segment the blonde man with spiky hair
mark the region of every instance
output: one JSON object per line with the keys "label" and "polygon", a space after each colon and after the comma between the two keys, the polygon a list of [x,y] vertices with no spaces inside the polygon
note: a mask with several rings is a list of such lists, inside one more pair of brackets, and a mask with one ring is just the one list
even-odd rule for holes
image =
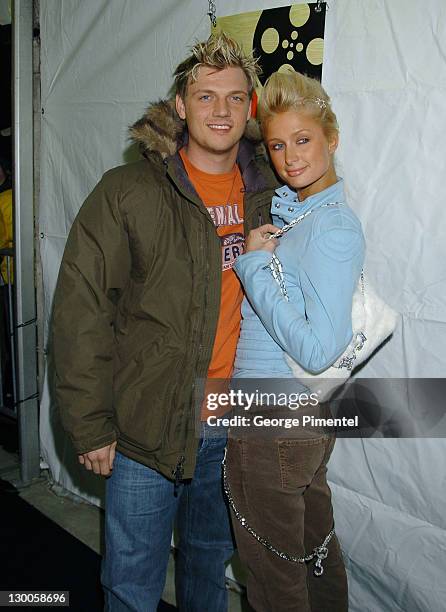
{"label": "blonde man with spiky hair", "polygon": [[190,55],[175,71],[175,98],[151,105],[141,120],[133,125],[130,132],[141,148],[144,160],[109,170],[83,205],[69,235],[56,290],[53,328],[57,399],[63,423],[85,468],[108,478],[106,486],[105,554],[102,575],[107,611],[155,612],[163,590],[173,527],[176,523],[179,537],[176,572],[177,602],[180,610],[222,612],[226,610],[225,565],[234,553],[228,513],[222,492],[221,465],[227,437],[208,425],[198,382],[206,378],[227,379],[231,376],[240,326],[241,286],[232,268],[244,248],[244,236],[252,228],[269,220],[269,203],[277,183],[268,165],[255,156],[256,143],[246,137],[251,97],[258,70],[256,62],[228,37],[221,35],[194,46]]}
{"label": "blonde man with spiky hair", "polygon": [[186,96],[187,90],[189,84],[197,80],[199,73],[200,67],[205,66],[220,70],[230,67],[237,67],[242,69],[247,80],[248,90],[249,96],[251,96],[256,86],[258,78],[259,72],[258,60],[251,55],[246,56],[237,42],[230,38],[222,32],[219,36],[211,37],[208,41],[197,43],[192,49],[191,55],[178,65],[174,73],[174,83],[175,93],[179,95],[183,100]]}

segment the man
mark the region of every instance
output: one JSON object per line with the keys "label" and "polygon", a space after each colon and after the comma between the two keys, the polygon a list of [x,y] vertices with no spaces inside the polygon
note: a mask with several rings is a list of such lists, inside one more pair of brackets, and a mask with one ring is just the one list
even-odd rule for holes
{"label": "man", "polygon": [[256,163],[254,146],[243,137],[250,114],[250,101],[258,70],[255,60],[245,56],[239,46],[223,34],[193,46],[192,53],[175,71],[176,100],[153,104],[131,130],[133,138],[140,144],[145,160],[108,171],[84,204],[70,232],[60,272],[54,306],[54,341],[57,399],[63,421],[84,467],[107,477],[106,516],[106,548],[102,573],[107,610],[155,611],[163,590],[173,527],[176,520],[179,536],[176,578],[179,610],[226,611],[225,564],[234,552],[228,513],[222,492],[221,465],[226,439],[211,435],[212,429],[202,422],[199,435],[195,435],[195,422],[202,399],[196,391],[199,380],[208,377],[228,378],[231,374],[240,324],[241,287],[231,267],[243,247],[243,234],[269,218],[269,206],[276,181],[264,160]]}

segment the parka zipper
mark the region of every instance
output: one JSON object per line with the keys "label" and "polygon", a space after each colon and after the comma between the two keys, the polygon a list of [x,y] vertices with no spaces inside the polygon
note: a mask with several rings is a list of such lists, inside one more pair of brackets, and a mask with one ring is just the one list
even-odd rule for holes
{"label": "parka zipper", "polygon": [[[185,436],[182,452],[172,474],[174,478],[174,496],[177,498],[180,481],[183,480],[184,470],[184,464],[186,460],[187,444],[187,436]],[[202,332],[205,320],[205,319],[204,313],[199,322],[198,320],[191,332],[191,338],[196,338],[198,330],[201,328],[200,339],[202,338]],[[208,287],[209,281],[209,261],[203,254],[202,257],[205,262],[206,277],[205,278],[205,286]],[[203,348],[203,346],[200,341],[197,352],[192,354],[194,358],[198,360]],[[195,406],[194,402],[195,382],[192,382],[191,389],[192,394],[191,401],[191,407]],[[207,312],[207,298],[208,292],[206,289],[205,294],[205,303],[203,313]],[[183,415],[183,420],[186,416],[190,416],[190,410],[187,415]],[[202,242],[200,249],[202,251],[204,250]],[[200,232],[204,229],[200,228]],[[187,196],[183,193],[186,198]]]}
{"label": "parka zipper", "polygon": [[[181,454],[172,474],[174,478],[174,494],[176,498],[178,495],[178,490],[180,482],[183,478],[184,472],[184,463],[186,459],[185,455],[187,443],[185,439],[185,445],[182,450],[183,454]],[[173,178],[170,174],[168,168],[169,166],[167,158],[163,162],[166,167],[167,175],[176,187],[184,197],[195,205],[201,203],[200,209],[204,208],[203,203],[199,201],[197,202],[182,188],[180,186]],[[206,286],[208,286],[209,280],[209,262],[206,257]],[[256,199],[255,205],[255,209],[259,208],[263,203],[260,199]],[[198,321],[191,337],[194,337],[199,326]],[[198,350],[198,356],[202,350],[202,344],[200,343]],[[261,225],[262,217],[260,210],[258,220]],[[244,232],[246,235],[246,218],[245,216],[244,228]],[[205,313],[207,310],[207,299],[205,305]],[[193,392],[195,385],[193,382],[192,387]],[[209,216],[208,221],[212,222]],[[204,214],[204,210],[200,211]],[[203,250],[203,246],[201,246],[201,250]],[[207,298],[207,290],[205,294]],[[203,321],[201,326],[203,326]]]}
{"label": "parka zipper", "polygon": [[[206,210],[203,203],[199,199],[195,200],[191,195],[185,191],[184,187],[177,182],[169,171],[169,164],[167,158],[162,162],[165,163],[167,175],[175,187],[186,200],[197,206],[201,213],[206,217],[208,222],[212,224],[212,219],[206,214]],[[187,432],[183,444],[182,452],[175,467],[172,471],[172,475],[174,479],[174,496],[178,497],[178,490],[180,482],[183,478],[184,472],[184,462],[186,461],[187,441]],[[195,339],[198,329],[204,325],[204,316],[200,322],[197,321],[194,327],[191,331],[190,337]],[[201,256],[206,265],[206,287],[209,280],[209,263],[206,257],[202,254]],[[191,390],[192,392],[191,405],[193,405],[195,383],[192,382]],[[198,359],[202,349],[202,345],[200,342],[197,354],[192,356]],[[199,250],[203,251],[203,242]],[[206,303],[204,312],[208,311]],[[204,229],[200,226],[200,232]],[[182,419],[185,418],[184,412]]]}
{"label": "parka zipper", "polygon": [[[182,479],[184,472],[183,466],[185,459],[185,455],[182,453],[175,468],[172,473],[173,473],[175,479],[174,490],[174,495],[177,496],[178,492],[179,483]],[[208,286],[209,280],[209,262],[206,258],[206,286]],[[262,199],[256,199],[255,204],[254,212],[263,205]],[[258,211],[258,222],[259,226],[263,224],[263,216],[261,211]],[[206,293],[204,312],[207,312],[207,291]],[[198,350],[198,356],[203,349],[203,345],[200,343]],[[191,336],[194,337],[198,329],[198,323]],[[244,224],[244,233],[247,234],[246,229],[246,221]],[[194,391],[195,383],[192,383],[192,391]],[[183,449],[183,453],[187,452],[185,446]],[[202,245],[201,250],[204,249]],[[194,403],[192,399],[192,404]]]}

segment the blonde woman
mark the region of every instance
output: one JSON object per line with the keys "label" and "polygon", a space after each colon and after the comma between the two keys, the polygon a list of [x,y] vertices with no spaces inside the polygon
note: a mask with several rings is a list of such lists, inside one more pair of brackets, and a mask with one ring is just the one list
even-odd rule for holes
{"label": "blonde woman", "polygon": [[[312,374],[321,372],[334,363],[352,339],[352,299],[362,268],[365,247],[360,222],[346,203],[342,180],[336,176],[333,159],[338,143],[338,125],[327,95],[318,81],[294,72],[272,74],[265,87],[259,107],[263,136],[273,166],[283,185],[273,198],[271,210],[274,226],[266,225],[250,232],[244,254],[238,258],[235,268],[244,286],[246,297],[242,307],[243,320],[237,352],[234,377],[275,380],[279,390],[282,380],[292,378],[292,373],[285,359],[285,352]],[[251,432],[234,431],[229,440],[226,460],[227,482],[237,513],[233,512],[233,524],[240,555],[248,570],[248,599],[257,612],[279,612],[292,611],[345,612],[348,608],[347,583],[343,560],[333,528],[333,515],[330,490],[326,478],[326,467],[334,445],[334,438],[324,433],[299,429],[291,435],[279,432],[273,437],[261,437]],[[269,268],[274,251],[281,262],[288,300],[284,296]],[[299,417],[302,413],[328,416],[328,405],[322,404],[300,409],[288,416]],[[270,233],[292,222],[292,227],[278,239],[270,239]],[[305,391],[305,387],[293,380],[293,390]]]}

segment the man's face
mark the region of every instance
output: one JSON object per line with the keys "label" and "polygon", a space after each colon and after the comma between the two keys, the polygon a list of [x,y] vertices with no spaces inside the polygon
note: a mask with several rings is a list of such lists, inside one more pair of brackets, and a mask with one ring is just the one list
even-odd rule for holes
{"label": "man's face", "polygon": [[244,132],[246,123],[250,116],[250,102],[247,79],[242,69],[238,67],[230,67],[220,70],[210,67],[204,66],[199,69],[197,81],[188,83],[187,92],[184,101],[178,94],[175,102],[179,117],[186,120],[189,134],[188,153],[193,153],[194,157],[217,156],[226,156],[231,153],[237,153],[239,142]]}

